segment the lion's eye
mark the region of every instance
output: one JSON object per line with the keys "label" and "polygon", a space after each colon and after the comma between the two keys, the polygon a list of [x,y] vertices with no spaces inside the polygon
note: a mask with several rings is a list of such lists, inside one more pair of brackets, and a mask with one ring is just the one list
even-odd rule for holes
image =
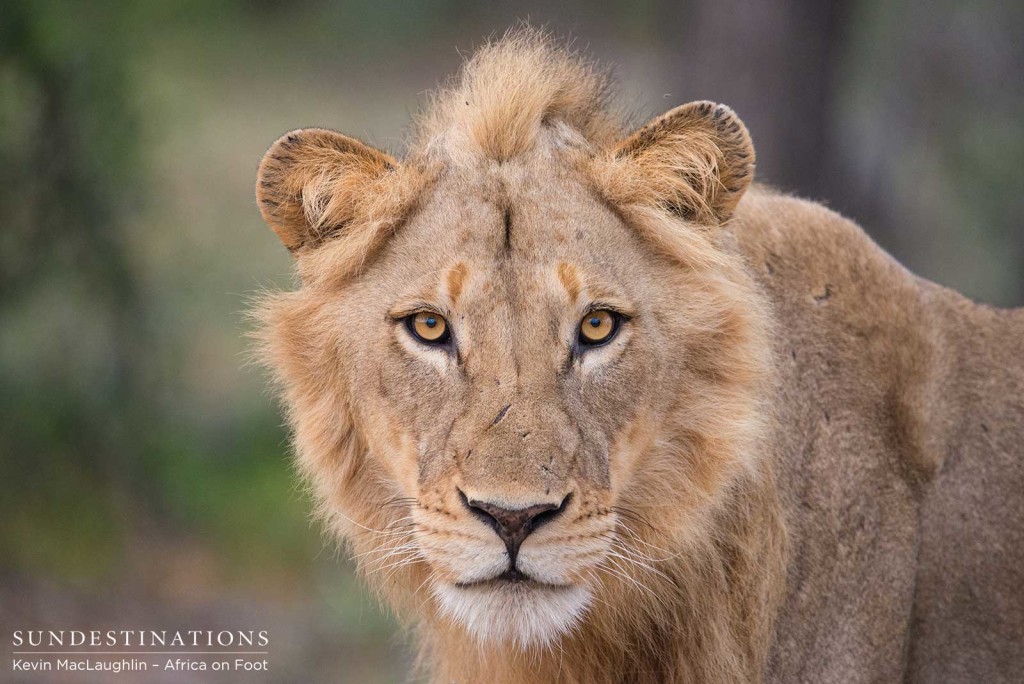
{"label": "lion's eye", "polygon": [[580,344],[586,346],[597,346],[612,340],[619,326],[620,317],[613,312],[606,310],[596,310],[587,314],[580,323],[579,338]]}
{"label": "lion's eye", "polygon": [[425,344],[438,345],[446,343],[451,335],[446,320],[441,316],[432,312],[419,312],[406,317],[406,324],[411,334],[417,339]]}

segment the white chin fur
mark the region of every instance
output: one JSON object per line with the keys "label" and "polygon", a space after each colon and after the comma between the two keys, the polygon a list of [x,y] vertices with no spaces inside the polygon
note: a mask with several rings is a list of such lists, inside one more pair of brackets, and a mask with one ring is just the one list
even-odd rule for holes
{"label": "white chin fur", "polygon": [[432,590],[443,615],[461,625],[481,643],[497,643],[517,646],[523,650],[536,646],[546,646],[573,629],[582,617],[593,596],[588,588],[579,586],[551,587],[524,584],[488,585],[462,587],[440,582],[434,585]]}

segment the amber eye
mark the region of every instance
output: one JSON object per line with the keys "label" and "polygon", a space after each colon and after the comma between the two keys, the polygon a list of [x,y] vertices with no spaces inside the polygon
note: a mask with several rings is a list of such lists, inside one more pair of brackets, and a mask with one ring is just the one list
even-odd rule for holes
{"label": "amber eye", "polygon": [[580,323],[579,338],[580,345],[595,346],[608,342],[616,333],[619,323],[619,316],[611,311],[603,310],[596,310],[587,314]]}
{"label": "amber eye", "polygon": [[419,312],[406,317],[406,324],[409,330],[415,338],[424,343],[434,345],[440,345],[448,341],[450,334],[446,320],[438,314],[431,312]]}

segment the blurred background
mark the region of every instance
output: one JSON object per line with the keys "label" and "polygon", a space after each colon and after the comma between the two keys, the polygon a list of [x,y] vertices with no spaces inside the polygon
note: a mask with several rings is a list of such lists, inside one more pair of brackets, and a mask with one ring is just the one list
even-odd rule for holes
{"label": "blurred background", "polygon": [[426,91],[455,70],[466,52],[523,18],[548,27],[616,70],[623,104],[645,117],[697,98],[729,103],[749,125],[759,154],[758,179],[825,203],[860,222],[875,239],[915,272],[994,306],[1024,305],[1024,3],[977,0],[914,2],[906,0],[710,0],[605,2],[315,1],[289,3],[272,0],[48,2],[4,0],[0,13],[0,629],[155,628],[268,629],[271,633],[271,681],[404,682],[412,658],[396,627],[354,580],[349,565],[307,520],[308,502],[291,475],[280,415],[258,370],[245,367],[246,299],[263,287],[291,287],[290,257],[260,219],[252,196],[256,167],[267,146],[284,131],[306,125],[330,126],[400,154],[403,129]]}

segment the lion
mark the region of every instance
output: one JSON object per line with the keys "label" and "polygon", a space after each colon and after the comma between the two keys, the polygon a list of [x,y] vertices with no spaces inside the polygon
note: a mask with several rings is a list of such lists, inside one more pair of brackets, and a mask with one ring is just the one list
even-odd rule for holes
{"label": "lion", "polygon": [[347,542],[362,576],[417,636],[421,668],[436,682],[1007,682],[1024,672],[1024,310],[991,309],[908,273],[852,223],[822,206],[752,183],[756,156],[748,129],[727,106],[701,101],[683,105],[635,129],[610,104],[609,79],[595,64],[527,27],[482,47],[424,108],[403,160],[329,129],[293,130],[273,144],[258,167],[257,197],[261,215],[293,255],[299,287],[265,294],[258,306],[260,354],[276,378],[293,437],[296,463],[332,536]]}

